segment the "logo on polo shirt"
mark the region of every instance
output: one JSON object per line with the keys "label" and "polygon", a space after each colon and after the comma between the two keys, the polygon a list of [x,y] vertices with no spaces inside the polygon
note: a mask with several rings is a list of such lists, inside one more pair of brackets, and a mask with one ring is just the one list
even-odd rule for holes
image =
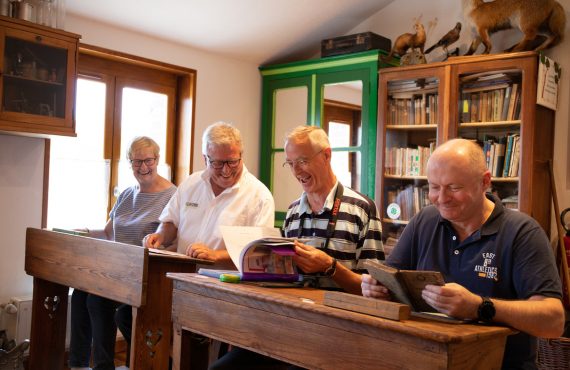
{"label": "logo on polo shirt", "polygon": [[481,253],[483,260],[481,265],[476,265],[474,271],[477,273],[478,277],[492,279],[496,281],[498,280],[498,274],[497,267],[493,265],[494,259],[496,255],[490,252]]}
{"label": "logo on polo shirt", "polygon": [[198,203],[192,202],[186,202],[186,207],[190,207],[197,208],[199,206]]}

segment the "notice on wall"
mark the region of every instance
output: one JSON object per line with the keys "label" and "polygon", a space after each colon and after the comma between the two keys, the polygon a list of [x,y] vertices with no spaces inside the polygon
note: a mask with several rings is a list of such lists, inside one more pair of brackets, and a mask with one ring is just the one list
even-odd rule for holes
{"label": "notice on wall", "polygon": [[539,60],[537,88],[537,103],[551,109],[556,110],[557,108],[558,91],[561,75],[561,67],[558,63],[547,57],[541,53]]}

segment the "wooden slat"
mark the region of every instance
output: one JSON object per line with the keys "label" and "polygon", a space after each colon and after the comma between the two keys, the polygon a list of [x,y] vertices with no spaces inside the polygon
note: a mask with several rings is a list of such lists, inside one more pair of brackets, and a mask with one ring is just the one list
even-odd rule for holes
{"label": "wooden slat", "polygon": [[25,270],[29,275],[59,284],[79,289],[137,307],[145,304],[146,297],[147,279],[148,249],[136,246],[32,228],[27,228],[26,245]]}
{"label": "wooden slat", "polygon": [[367,314],[375,316],[399,321],[408,319],[410,315],[410,308],[408,305],[404,304],[381,300],[359,296],[341,292],[330,291],[325,292],[324,301],[324,305],[343,309]]}

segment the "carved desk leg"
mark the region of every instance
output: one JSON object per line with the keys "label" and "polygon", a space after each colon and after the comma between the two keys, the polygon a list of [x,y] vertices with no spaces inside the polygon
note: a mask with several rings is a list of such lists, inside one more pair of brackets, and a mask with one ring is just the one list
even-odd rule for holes
{"label": "carved desk leg", "polygon": [[47,370],[60,369],[64,368],[65,344],[67,317],[68,298],[69,288],[61,285],[37,278],[34,278],[34,285],[31,329],[30,342],[30,351],[29,368],[36,370]]}
{"label": "carved desk leg", "polygon": [[148,266],[148,276],[146,300],[146,304],[133,310],[133,326],[130,368],[140,370],[150,369],[155,370],[167,370],[169,363],[172,335],[171,309],[172,305],[172,280],[166,277],[166,272],[195,272],[195,265],[164,259],[151,257]]}

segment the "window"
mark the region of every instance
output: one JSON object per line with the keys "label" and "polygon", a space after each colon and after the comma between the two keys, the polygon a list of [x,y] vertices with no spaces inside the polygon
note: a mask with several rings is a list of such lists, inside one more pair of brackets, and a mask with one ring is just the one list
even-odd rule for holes
{"label": "window", "polygon": [[[183,69],[166,70],[165,65],[157,63],[154,67],[148,60],[141,63],[119,61],[93,55],[92,48],[81,54],[78,65],[79,74],[76,99],[76,127],[77,137],[55,137],[51,139],[47,221],[49,227],[79,228],[86,227],[100,228],[105,224],[110,210],[120,192],[136,183],[125,154],[133,137],[144,135],[151,137],[158,143],[161,149],[158,171],[161,175],[178,183],[190,173],[191,159],[189,155],[175,155],[177,148],[182,153],[191,153],[191,110],[194,93],[195,71]],[[176,109],[177,104],[181,105],[180,109]]]}

